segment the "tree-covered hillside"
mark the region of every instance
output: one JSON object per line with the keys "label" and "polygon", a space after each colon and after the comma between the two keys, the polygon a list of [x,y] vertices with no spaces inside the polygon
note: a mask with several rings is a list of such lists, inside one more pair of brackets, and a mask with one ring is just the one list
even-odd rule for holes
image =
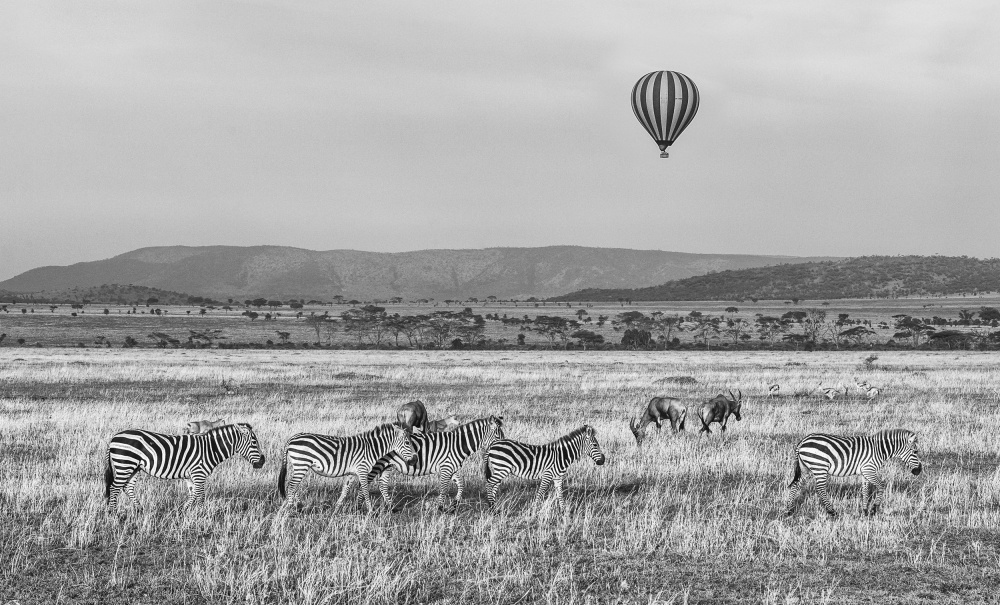
{"label": "tree-covered hillside", "polygon": [[612,301],[622,299],[639,301],[781,299],[822,300],[842,298],[885,298],[912,295],[940,295],[1000,291],[1000,259],[979,259],[967,257],[921,256],[866,256],[834,261],[814,262],[722,271],[664,283],[658,286],[634,289],[588,289],[553,298],[557,301]]}
{"label": "tree-covered hillside", "polygon": [[149,301],[153,304],[170,305],[223,304],[205,297],[193,296],[185,293],[141,286],[112,284],[105,284],[100,286],[68,289],[27,294],[0,290],[0,302],[15,303],[62,304],[77,303],[88,304],[95,303],[126,305],[141,305]]}

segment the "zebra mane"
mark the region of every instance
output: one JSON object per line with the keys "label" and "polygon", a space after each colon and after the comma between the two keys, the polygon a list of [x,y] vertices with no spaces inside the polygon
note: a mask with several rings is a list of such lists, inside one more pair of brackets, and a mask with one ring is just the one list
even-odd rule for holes
{"label": "zebra mane", "polygon": [[390,429],[397,428],[402,428],[396,423],[382,423],[384,424],[376,425],[373,429],[362,434],[369,434],[371,435],[380,434]]}
{"label": "zebra mane", "polygon": [[893,429],[885,429],[872,433],[871,436],[901,436],[908,437],[916,435],[914,432],[906,429],[897,428]]}
{"label": "zebra mane", "polygon": [[228,424],[210,429],[200,434],[205,435],[216,434],[223,431],[227,429],[235,428],[235,425],[231,424]]}
{"label": "zebra mane", "polygon": [[587,424],[581,427],[574,430],[568,434],[561,437],[552,443],[567,442],[572,441],[578,437],[582,434],[586,432],[589,427]]}

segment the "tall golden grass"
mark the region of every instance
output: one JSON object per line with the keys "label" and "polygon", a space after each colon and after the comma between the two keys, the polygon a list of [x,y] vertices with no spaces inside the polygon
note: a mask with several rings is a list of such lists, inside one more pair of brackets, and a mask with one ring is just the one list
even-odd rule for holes
{"label": "tall golden grass", "polygon": [[[1000,484],[998,442],[1000,387],[995,355],[974,353],[881,353],[873,369],[858,369],[861,353],[273,352],[18,349],[0,353],[0,602],[299,603],[551,603],[852,602],[989,601],[1000,578]],[[436,478],[395,480],[392,489],[397,509],[370,516],[353,506],[332,510],[342,481],[311,476],[302,487],[303,511],[279,516],[274,484],[284,439],[301,430],[347,436],[393,418],[396,406],[420,398],[432,417],[505,415],[507,437],[536,444],[550,441],[587,422],[595,427],[609,463],[598,468],[588,458],[571,468],[566,483],[568,510],[562,513],[550,499],[540,510],[530,509],[534,483],[509,479],[500,490],[501,515],[488,514],[479,463],[466,465],[466,498],[454,515],[435,511]],[[142,507],[122,522],[104,511],[103,464],[109,436],[127,427],[180,433],[188,420],[219,417],[253,424],[269,462],[260,472],[239,459],[224,464],[209,480],[205,504],[184,515],[185,484],[143,477],[137,488]],[[809,432],[857,433],[902,426],[919,432],[925,473],[914,479],[900,465],[890,466],[885,512],[869,519],[858,512],[858,480],[834,480],[833,497],[841,517],[828,521],[812,495],[792,518],[781,515],[795,442]],[[726,435],[699,436],[691,413],[686,435],[651,434],[639,451],[626,423],[654,395],[676,395],[692,405],[731,387],[744,391],[743,422],[731,421]],[[852,384],[864,378],[883,391],[872,403],[851,387],[850,396],[828,401],[816,392],[816,385]],[[698,383],[678,385],[662,381],[671,376],[692,376]],[[767,384],[780,383],[782,397],[767,400]],[[222,379],[235,381],[235,395],[220,389]]]}

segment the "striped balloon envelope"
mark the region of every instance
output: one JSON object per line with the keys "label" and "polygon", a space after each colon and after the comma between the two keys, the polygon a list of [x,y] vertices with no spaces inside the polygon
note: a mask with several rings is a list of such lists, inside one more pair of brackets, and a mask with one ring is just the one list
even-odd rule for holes
{"label": "striped balloon envelope", "polygon": [[645,75],[637,81],[632,92],[632,107],[637,118],[659,147],[662,159],[668,157],[667,149],[694,119],[699,107],[699,92],[694,82],[684,74],[672,71],[656,71]]}

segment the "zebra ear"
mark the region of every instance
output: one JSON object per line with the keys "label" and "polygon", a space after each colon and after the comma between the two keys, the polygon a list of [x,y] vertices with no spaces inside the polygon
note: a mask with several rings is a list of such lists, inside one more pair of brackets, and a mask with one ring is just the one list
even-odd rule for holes
{"label": "zebra ear", "polygon": [[252,429],[250,425],[246,423],[238,423],[235,425],[238,431],[246,435],[248,435],[251,433]]}

